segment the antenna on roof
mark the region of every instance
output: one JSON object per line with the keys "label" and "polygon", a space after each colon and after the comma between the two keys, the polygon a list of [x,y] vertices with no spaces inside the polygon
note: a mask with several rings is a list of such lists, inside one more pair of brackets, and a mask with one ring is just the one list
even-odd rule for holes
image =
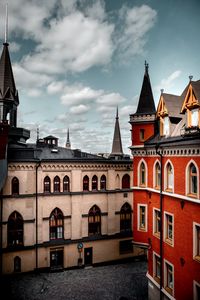
{"label": "antenna on roof", "polygon": [[191,74],[189,77],[190,83],[193,78],[193,76]]}
{"label": "antenna on roof", "polygon": [[145,73],[148,74],[148,71],[149,65],[145,59]]}
{"label": "antenna on roof", "polygon": [[8,33],[8,5],[6,2],[6,10],[5,25],[5,43],[7,43]]}

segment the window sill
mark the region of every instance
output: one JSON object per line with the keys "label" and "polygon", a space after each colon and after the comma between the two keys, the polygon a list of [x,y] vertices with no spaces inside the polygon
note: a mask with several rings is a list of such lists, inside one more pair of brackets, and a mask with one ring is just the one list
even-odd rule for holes
{"label": "window sill", "polygon": [[160,186],[155,186],[154,189],[159,190],[160,190]]}
{"label": "window sill", "polygon": [[165,290],[171,295],[173,295],[173,290],[171,288],[167,287],[165,287]]}
{"label": "window sill", "polygon": [[139,187],[144,188],[146,188],[146,184],[139,184]]}
{"label": "window sill", "polygon": [[197,198],[197,194],[194,194],[190,193],[188,194],[187,195],[187,196],[193,198]]}
{"label": "window sill", "polygon": [[166,188],[165,191],[166,192],[172,193],[174,191],[170,188]]}
{"label": "window sill", "polygon": [[153,234],[156,238],[160,239],[160,233],[156,232],[153,233]]}
{"label": "window sill", "polygon": [[194,260],[200,263],[200,256],[196,256],[195,255]]}
{"label": "window sill", "polygon": [[138,230],[142,232],[147,232],[147,229],[145,228],[141,228],[141,226]]}
{"label": "window sill", "polygon": [[173,246],[173,241],[170,239],[166,238],[165,241],[168,245]]}
{"label": "window sill", "polygon": [[160,284],[160,278],[155,276],[153,277],[155,281],[159,284]]}

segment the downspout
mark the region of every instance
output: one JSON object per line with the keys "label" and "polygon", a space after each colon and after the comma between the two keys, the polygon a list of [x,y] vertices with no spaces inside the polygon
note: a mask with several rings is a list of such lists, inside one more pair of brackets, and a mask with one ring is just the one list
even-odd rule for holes
{"label": "downspout", "polygon": [[2,237],[3,239],[3,223],[2,225],[3,217],[3,190],[1,190],[0,193],[1,208],[0,209],[1,210],[0,217],[1,230],[0,235],[0,274],[4,273],[3,272],[3,253],[2,249],[3,243]]}
{"label": "downspout", "polygon": [[38,169],[41,164],[41,162],[40,160],[38,164],[37,162],[36,169],[36,189],[35,187],[36,193],[36,213],[35,211],[36,215],[36,228],[35,226],[36,233],[35,231],[36,235],[36,242],[35,246],[36,254],[35,260],[36,258],[35,267],[36,265],[35,269],[37,273],[38,267]]}
{"label": "downspout", "polygon": [[162,195],[163,189],[163,160],[162,151],[158,151],[159,145],[158,143],[156,146],[156,155],[157,153],[160,157],[160,169],[161,167],[160,176],[160,300],[162,300],[163,297],[162,296],[163,278],[163,193]]}

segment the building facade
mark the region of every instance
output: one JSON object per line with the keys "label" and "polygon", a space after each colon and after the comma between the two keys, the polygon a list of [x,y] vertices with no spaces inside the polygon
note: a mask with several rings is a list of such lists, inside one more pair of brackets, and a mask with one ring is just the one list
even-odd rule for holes
{"label": "building facade", "polygon": [[19,104],[18,92],[16,88],[9,53],[8,43],[4,43],[0,63],[0,123],[1,129],[0,162],[1,166],[0,187],[1,192],[0,196],[1,204],[0,210],[1,222],[1,273],[26,272],[40,269],[57,269],[88,265],[128,258],[140,254],[140,249],[133,249],[132,242],[132,217],[133,213],[132,194],[130,187],[132,180],[132,161],[129,156],[123,154],[119,125],[118,110],[116,117],[112,152],[108,158],[83,152],[77,149],[72,150],[68,131],[66,147],[60,147],[57,138],[53,136],[49,136],[43,139],[38,139],[34,145],[27,142],[31,133],[25,129],[17,127],[17,108]]}
{"label": "building facade", "polygon": [[132,144],[131,148],[133,156],[133,208],[134,212],[133,241],[136,246],[146,249],[148,260],[148,270],[147,274],[149,299],[175,299],[179,300],[200,299],[200,179],[199,175],[200,169],[200,81],[190,81],[180,96],[167,94],[162,91],[157,109],[155,109],[147,63],[145,65],[145,73],[140,96],[136,113],[130,115],[130,122],[132,126]]}

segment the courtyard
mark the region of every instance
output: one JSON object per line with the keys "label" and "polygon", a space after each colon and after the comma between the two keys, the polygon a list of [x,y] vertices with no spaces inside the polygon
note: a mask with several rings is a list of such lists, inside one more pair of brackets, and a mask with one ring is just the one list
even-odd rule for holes
{"label": "courtyard", "polygon": [[147,262],[143,261],[136,261],[132,262],[129,262],[103,266],[83,268],[83,269],[66,270],[61,272],[32,274],[20,274],[13,276],[6,276],[1,278],[2,283],[1,292],[1,299],[4,300],[10,299],[25,300],[51,300],[55,299],[60,300],[69,299],[78,300],[100,300],[104,299],[115,300],[144,300],[148,299],[147,292],[147,280],[146,276],[147,266]]}

